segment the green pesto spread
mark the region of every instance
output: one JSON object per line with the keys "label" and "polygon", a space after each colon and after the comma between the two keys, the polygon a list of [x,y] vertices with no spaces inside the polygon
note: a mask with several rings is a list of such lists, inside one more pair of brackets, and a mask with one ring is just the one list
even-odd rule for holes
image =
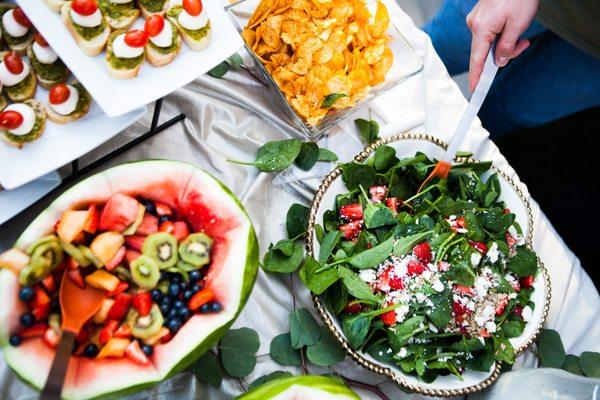
{"label": "green pesto spread", "polygon": [[136,57],[132,58],[120,58],[115,56],[112,48],[112,44],[116,37],[125,31],[115,31],[110,35],[109,39],[110,49],[110,53],[108,58],[108,62],[111,67],[115,69],[131,69],[143,62],[144,57],[144,53]]}
{"label": "green pesto spread", "polygon": [[120,3],[114,3],[109,0],[99,0],[98,4],[103,13],[107,15],[110,19],[120,19],[126,17],[130,17],[136,14],[137,9],[134,5],[133,1],[128,3],[118,4]]}
{"label": "green pesto spread", "polygon": [[69,15],[70,21],[75,29],[78,35],[82,37],[86,40],[90,40],[95,38],[102,34],[108,25],[103,17],[101,24],[95,27],[84,27],[75,23],[72,18],[70,14]]}
{"label": "green pesto spread", "polygon": [[85,110],[88,106],[91,100],[89,93],[85,89],[80,83],[76,83],[76,84],[71,85],[77,89],[79,96],[79,98],[75,108],[68,116],[79,114]]}
{"label": "green pesto spread", "polygon": [[164,47],[160,47],[155,44],[150,40],[148,41],[148,45],[154,50],[162,54],[169,54],[174,52],[180,46],[179,39],[177,32],[177,28],[168,20],[167,23],[171,24],[172,30],[172,42],[170,46]]}
{"label": "green pesto spread", "polygon": [[158,12],[162,11],[165,4],[167,0],[138,0],[141,6],[142,6],[147,10],[150,12]]}
{"label": "green pesto spread", "polygon": [[29,92],[31,89],[33,77],[31,71],[23,80],[15,85],[11,86],[5,86],[4,89],[9,97],[18,97],[24,93]]}
{"label": "green pesto spread", "polygon": [[36,114],[36,117],[34,125],[32,129],[28,134],[22,135],[16,135],[12,134],[7,131],[4,131],[6,138],[12,142],[17,144],[21,144],[32,141],[38,138],[41,133],[42,124],[45,121]]}
{"label": "green pesto spread", "polygon": [[28,54],[33,68],[37,75],[42,78],[49,81],[56,82],[64,81],[68,77],[69,73],[68,69],[63,62],[58,58],[54,63],[46,64],[39,61],[36,57],[34,52],[30,50],[29,54]]}
{"label": "green pesto spread", "polygon": [[[177,24],[181,31],[196,41],[198,41],[207,36],[210,29],[210,20],[206,26],[200,29],[196,30],[189,30],[185,28],[178,23]],[[167,16],[176,20],[183,9],[182,5],[178,5],[171,8],[167,11]]]}

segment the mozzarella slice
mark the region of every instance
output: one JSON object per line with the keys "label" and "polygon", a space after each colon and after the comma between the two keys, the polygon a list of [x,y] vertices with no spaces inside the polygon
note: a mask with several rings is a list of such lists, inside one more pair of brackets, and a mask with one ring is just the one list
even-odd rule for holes
{"label": "mozzarella slice", "polygon": [[57,61],[58,57],[57,53],[49,46],[41,46],[38,42],[34,42],[32,46],[33,52],[36,58],[40,63],[47,64],[51,64]]}
{"label": "mozzarella slice", "polygon": [[30,71],[29,66],[26,62],[23,62],[23,70],[18,74],[14,74],[7,69],[6,65],[3,60],[0,64],[0,80],[4,86],[14,86],[22,81],[26,78]]}
{"label": "mozzarella slice", "polygon": [[164,26],[160,33],[153,37],[150,37],[150,41],[156,46],[165,48],[171,46],[173,37],[173,30],[171,24],[166,20]]}
{"label": "mozzarella slice", "polygon": [[14,17],[14,10],[11,9],[5,13],[2,17],[2,23],[4,28],[9,35],[13,37],[22,37],[28,33],[29,28],[20,24]]}
{"label": "mozzarella slice", "polygon": [[111,0],[109,1],[115,4],[125,4],[130,3],[134,0]]}
{"label": "mozzarella slice", "polygon": [[190,15],[184,8],[178,16],[178,21],[180,25],[186,29],[191,30],[198,30],[203,28],[207,25],[208,21],[207,13],[203,10],[199,15],[195,16]]}
{"label": "mozzarella slice", "polygon": [[32,107],[26,104],[20,103],[16,103],[7,106],[3,111],[15,111],[21,114],[23,118],[23,121],[20,126],[14,129],[7,130],[8,132],[14,135],[21,136],[28,134],[31,132],[35,124],[36,115]]}
{"label": "mozzarella slice", "polygon": [[71,8],[70,14],[72,19],[74,23],[83,27],[95,27],[100,25],[102,21],[102,15],[100,9],[97,9],[93,14],[85,16],[77,13]]}
{"label": "mozzarella slice", "polygon": [[134,58],[139,56],[144,52],[144,47],[133,47],[128,45],[125,41],[125,33],[117,36],[114,40],[112,44],[113,50],[114,55],[119,58]]}
{"label": "mozzarella slice", "polygon": [[69,96],[66,101],[60,104],[53,104],[49,102],[50,107],[59,114],[63,115],[67,115],[71,113],[75,110],[78,103],[79,97],[78,89],[71,85],[66,85],[70,91]]}

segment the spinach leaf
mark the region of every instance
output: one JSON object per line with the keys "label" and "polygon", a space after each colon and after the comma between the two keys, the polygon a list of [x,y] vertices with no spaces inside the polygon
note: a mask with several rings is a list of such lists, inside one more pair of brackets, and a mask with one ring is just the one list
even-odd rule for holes
{"label": "spinach leaf", "polygon": [[473,286],[476,278],[476,276],[472,269],[463,262],[458,262],[450,268],[450,270],[446,272],[447,279],[454,281],[460,285],[469,286]]}
{"label": "spinach leaf", "polygon": [[387,343],[387,341],[385,338],[381,338],[381,339],[369,344],[366,350],[367,353],[377,360],[382,362],[389,363],[393,362],[393,358],[394,352]]}
{"label": "spinach leaf", "polygon": [[377,178],[376,172],[373,167],[366,165],[353,162],[341,165],[343,181],[348,189],[351,190],[359,189],[361,185],[365,187],[370,187],[376,184]]}
{"label": "spinach leaf", "polygon": [[384,145],[377,148],[373,156],[374,166],[377,171],[380,172],[388,170],[397,161],[395,148],[385,145]]}
{"label": "spinach leaf", "polygon": [[295,238],[301,235],[304,235],[307,229],[310,210],[309,208],[305,206],[300,204],[294,203],[289,209],[286,216],[286,228],[289,238]]}
{"label": "spinach leaf", "polygon": [[343,311],[348,302],[348,293],[344,286],[342,282],[338,280],[323,293],[322,297],[324,303],[329,310],[335,314],[338,314]]}
{"label": "spinach leaf", "polygon": [[340,278],[341,278],[344,285],[349,293],[356,298],[365,302],[376,304],[382,301],[372,293],[372,288],[365,282],[354,272],[346,267],[340,266],[337,271]]}
{"label": "spinach leaf", "polygon": [[507,268],[514,273],[519,276],[524,277],[536,274],[538,266],[537,261],[537,257],[535,253],[526,247],[521,246],[516,248],[516,254],[508,260],[507,264]]}
{"label": "spinach leaf", "polygon": [[321,108],[329,108],[339,99],[344,97],[348,97],[348,95],[347,94],[339,93],[331,93],[331,94],[326,95],[321,105]]}
{"label": "spinach leaf", "polygon": [[320,244],[318,259],[319,264],[325,264],[329,258],[333,250],[336,246],[340,239],[343,234],[339,231],[333,231],[327,233],[323,238]]}
{"label": "spinach leaf", "polygon": [[508,338],[512,338],[517,337],[521,335],[524,329],[525,323],[521,320],[509,320],[504,322],[501,326],[501,332]]}
{"label": "spinach leaf", "polygon": [[394,246],[394,238],[392,235],[390,238],[376,246],[364,251],[357,253],[348,260],[351,265],[359,269],[373,268],[389,257]]}
{"label": "spinach leaf", "polygon": [[422,241],[429,235],[433,233],[432,231],[427,231],[425,232],[417,233],[412,235],[400,238],[396,241],[393,247],[393,254],[397,256],[405,255],[410,253],[415,245]]}
{"label": "spinach leaf", "polygon": [[353,315],[348,315],[342,319],[342,329],[350,346],[351,347],[356,350],[360,349],[364,344],[368,335],[372,319],[370,314],[361,313]]}
{"label": "spinach leaf", "polygon": [[413,336],[424,329],[418,327],[424,323],[424,317],[419,315],[415,315],[396,326],[394,330],[388,330],[388,337],[389,343],[393,350],[397,352],[408,343],[408,340]]}
{"label": "spinach leaf", "polygon": [[475,371],[489,372],[492,366],[495,362],[495,360],[492,349],[487,344],[484,349],[484,350],[473,352],[473,358],[468,359],[465,361],[466,367]]}
{"label": "spinach leaf", "polygon": [[319,148],[318,158],[317,161],[322,162],[333,162],[338,160],[339,158],[335,153],[328,149],[323,148]]}
{"label": "spinach leaf", "polygon": [[276,172],[281,171],[291,166],[294,161],[300,152],[302,144],[298,139],[287,139],[285,140],[267,142],[259,148],[256,158],[254,162],[249,162],[230,160],[227,161],[239,164],[256,166],[260,171],[267,172]]}
{"label": "spinach leaf", "polygon": [[307,288],[312,292],[318,295],[321,294],[340,278],[336,269],[337,268],[330,268],[318,273],[315,272],[321,265],[309,255],[299,272],[299,276]]}
{"label": "spinach leaf", "polygon": [[428,315],[429,318],[438,329],[444,328],[452,318],[452,314],[450,302],[450,290],[446,290],[440,293],[431,294],[430,299],[433,303],[433,307]]}
{"label": "spinach leaf", "polygon": [[469,211],[465,211],[464,215],[468,230],[468,234],[471,239],[477,242],[482,242],[485,238],[485,233],[482,226],[479,222],[477,215],[472,211],[468,210]]}
{"label": "spinach leaf", "polygon": [[503,214],[501,209],[497,207],[489,208],[485,210],[479,214],[484,228],[489,231],[496,233],[502,233],[508,228],[504,228],[503,219]]}
{"label": "spinach leaf", "polygon": [[508,338],[501,338],[493,336],[494,348],[494,358],[499,361],[505,362],[509,364],[513,364],[515,357],[515,351]]}
{"label": "spinach leaf", "polygon": [[377,228],[383,226],[396,224],[397,222],[393,213],[388,207],[381,203],[377,204],[369,203],[364,211],[364,218],[365,226],[369,229]]}
{"label": "spinach leaf", "polygon": [[318,160],[319,156],[319,148],[317,144],[313,142],[310,141],[301,143],[301,148],[299,154],[295,160],[295,164],[301,169],[307,171],[311,169],[315,164]]}
{"label": "spinach leaf", "polygon": [[357,119],[354,121],[358,128],[362,138],[363,138],[364,142],[368,144],[372,143],[378,139],[379,131],[379,126],[377,122],[373,120]]}

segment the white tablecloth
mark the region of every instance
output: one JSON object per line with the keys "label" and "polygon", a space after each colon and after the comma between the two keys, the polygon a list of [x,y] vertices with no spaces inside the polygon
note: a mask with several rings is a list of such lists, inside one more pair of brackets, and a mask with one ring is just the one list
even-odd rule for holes
{"label": "white tablecloth", "polygon": [[[252,159],[258,147],[265,141],[300,135],[287,125],[273,104],[268,90],[244,69],[227,75],[225,79],[219,80],[205,76],[166,98],[163,108],[163,119],[184,111],[187,117],[183,124],[176,125],[113,161],[111,165],[127,161],[148,158],[169,158],[189,161],[201,165],[222,180],[240,197],[254,222],[263,253],[269,243],[284,237],[285,214],[291,203],[304,201],[283,186],[272,185],[273,175],[262,173],[253,168],[228,163],[225,159]],[[431,134],[448,141],[466,105],[466,101],[458,88],[450,78],[426,35],[416,28],[409,17],[399,8],[390,8],[392,18],[422,58],[425,65],[423,72],[377,100],[370,110],[383,124],[394,124],[393,134],[405,129]],[[567,352],[577,354],[587,350],[600,351],[600,299],[593,284],[576,257],[562,241],[536,203],[532,201],[535,224],[534,247],[550,272],[552,287],[552,301],[546,326],[560,331]],[[251,327],[259,333],[261,340],[257,368],[245,381],[249,382],[267,373],[277,370],[300,371],[279,366],[268,355],[270,341],[275,336],[288,330],[287,315],[293,309],[289,275],[270,275],[260,271],[253,293],[234,327]],[[179,375],[149,391],[138,394],[132,398],[195,398],[228,399],[241,392],[240,382],[227,378],[220,390],[208,388],[187,373]],[[496,166],[516,178],[516,174],[488,137],[488,133],[477,122],[472,128],[462,149],[473,151],[477,158],[493,160]],[[361,110],[332,132],[326,143],[336,145],[333,149],[347,159],[361,148],[352,121],[358,116],[368,116],[369,110]],[[407,395],[385,379],[368,372],[347,359],[332,369],[354,379],[376,383],[392,398],[420,398],[416,395]],[[21,399],[36,398],[35,393],[16,378],[0,360],[0,398]],[[44,205],[40,205],[0,228],[0,248],[7,248]],[[91,160],[120,144],[137,136],[149,125],[150,114],[121,135],[87,157]],[[294,283],[298,306],[312,307],[308,294],[297,278]],[[514,369],[536,366],[536,360],[531,353],[518,358]],[[325,369],[310,368],[312,373],[325,373]],[[375,398],[371,393],[360,391],[364,398]]]}

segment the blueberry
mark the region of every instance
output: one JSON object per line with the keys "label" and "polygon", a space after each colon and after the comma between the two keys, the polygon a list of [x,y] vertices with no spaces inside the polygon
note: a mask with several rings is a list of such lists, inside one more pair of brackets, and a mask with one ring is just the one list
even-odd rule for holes
{"label": "blueberry", "polygon": [[207,302],[200,307],[200,313],[202,313],[204,314],[209,312],[210,310],[210,306]]}
{"label": "blueberry", "polygon": [[173,304],[173,306],[176,310],[177,309],[185,308],[186,306],[185,302],[182,302],[184,301],[177,299]]}
{"label": "blueberry", "polygon": [[152,356],[153,352],[153,346],[147,344],[143,344],[141,347],[142,350],[147,357]]}
{"label": "blueberry", "polygon": [[183,321],[187,321],[190,317],[191,315],[191,311],[187,308],[182,308],[178,310],[178,317],[182,319]]}
{"label": "blueberry", "polygon": [[188,273],[191,283],[192,282],[196,282],[203,278],[203,273],[199,270],[194,270]]}
{"label": "blueberry", "polygon": [[9,339],[9,343],[13,346],[15,347],[19,346],[22,342],[22,338],[20,335],[16,334],[12,334]]}
{"label": "blueberry", "polygon": [[159,217],[159,225],[170,220],[171,219],[170,216],[166,215],[162,215],[164,216]]}
{"label": "blueberry", "polygon": [[147,212],[153,215],[156,215],[156,208],[154,202],[150,200],[144,200],[142,203],[145,208]]}
{"label": "blueberry", "polygon": [[176,283],[180,283],[182,279],[181,275],[177,273],[169,273],[169,275],[171,282]]}
{"label": "blueberry", "polygon": [[203,289],[203,285],[199,283],[195,283],[191,288],[191,291],[194,293],[196,293]]}
{"label": "blueberry", "polygon": [[51,305],[51,311],[54,312],[60,312],[61,310],[60,306],[60,302],[58,298],[56,298],[52,300]]}
{"label": "blueberry", "polygon": [[174,308],[171,308],[167,314],[167,319],[169,319],[176,318],[178,314],[178,310]]}
{"label": "blueberry", "polygon": [[33,299],[35,294],[34,289],[28,286],[24,286],[20,291],[19,293],[19,297],[21,301],[25,302],[29,302]]}
{"label": "blueberry", "polygon": [[98,353],[98,347],[96,344],[90,343],[84,349],[84,355],[89,358],[91,358],[95,357]]}
{"label": "blueberry", "polygon": [[181,326],[181,322],[180,320],[176,318],[171,318],[173,319],[169,319],[167,323],[167,326],[171,333],[175,333],[179,330]]}
{"label": "blueberry", "polygon": [[163,295],[161,291],[157,289],[153,289],[151,292],[151,297],[153,301],[158,303],[161,299],[162,299]]}
{"label": "blueberry", "polygon": [[170,309],[170,305],[166,304],[161,304],[159,307],[162,315],[167,315],[169,313]]}
{"label": "blueberry", "polygon": [[22,314],[20,318],[20,321],[23,326],[28,327],[32,326],[35,321],[35,318],[33,314],[29,312]]}
{"label": "blueberry", "polygon": [[180,289],[179,284],[175,283],[171,283],[168,288],[168,292],[169,296],[176,297],[179,295],[180,291]]}
{"label": "blueberry", "polygon": [[180,289],[182,292],[188,288],[188,283],[185,281],[184,281],[180,283]]}
{"label": "blueberry", "polygon": [[222,309],[222,307],[220,303],[218,302],[211,302],[210,304],[210,308],[211,312],[215,313],[221,311]]}
{"label": "blueberry", "polygon": [[183,299],[187,301],[188,300],[193,296],[194,292],[192,290],[188,289],[183,292]]}

